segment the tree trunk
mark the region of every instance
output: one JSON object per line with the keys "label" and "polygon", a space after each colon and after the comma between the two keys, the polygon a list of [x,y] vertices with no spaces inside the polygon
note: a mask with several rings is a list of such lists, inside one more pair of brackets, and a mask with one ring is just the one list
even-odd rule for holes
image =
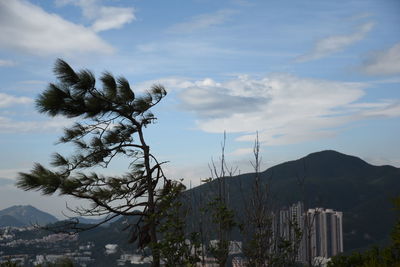
{"label": "tree trunk", "polygon": [[150,237],[150,241],[152,245],[152,254],[153,260],[152,267],[160,267],[160,253],[158,249],[154,247],[157,243],[158,239],[157,238],[156,226],[155,215],[156,210],[155,208],[155,204],[153,184],[153,179],[151,171],[150,162],[150,148],[146,144],[143,135],[142,128],[138,132],[141,143],[143,147],[144,157],[144,163],[147,176],[146,179],[147,179],[148,199],[148,212],[150,221],[149,224]]}

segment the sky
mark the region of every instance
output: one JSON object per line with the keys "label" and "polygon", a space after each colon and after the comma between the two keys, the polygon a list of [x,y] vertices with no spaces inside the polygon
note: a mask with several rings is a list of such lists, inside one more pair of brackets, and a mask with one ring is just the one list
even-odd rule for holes
{"label": "sky", "polygon": [[[52,69],[57,58],[62,58],[75,69],[89,69],[99,76],[105,71],[127,78],[136,93],[144,92],[153,84],[163,84],[169,94],[154,110],[158,122],[147,128],[145,134],[153,153],[162,161],[168,161],[164,168],[170,178],[183,179],[187,186],[196,186],[209,175],[209,162],[219,160],[224,131],[226,134],[226,157],[228,164],[242,173],[251,171],[252,150],[257,131],[260,140],[263,169],[283,162],[300,158],[313,152],[329,149],[357,156],[372,164],[400,166],[400,2],[396,0],[285,1],[229,0],[214,1],[210,0],[164,1],[142,0],[0,0],[0,209],[15,205],[31,205],[60,217],[66,206],[85,205],[79,200],[56,196],[42,196],[37,192],[24,192],[13,185],[19,172],[28,172],[36,161],[48,166],[52,152],[70,154],[74,152],[69,145],[55,145],[64,128],[74,121],[60,117],[50,118],[35,109],[35,99],[55,77]],[[107,169],[98,171],[108,175],[122,174],[127,170],[127,160],[119,159]]]}

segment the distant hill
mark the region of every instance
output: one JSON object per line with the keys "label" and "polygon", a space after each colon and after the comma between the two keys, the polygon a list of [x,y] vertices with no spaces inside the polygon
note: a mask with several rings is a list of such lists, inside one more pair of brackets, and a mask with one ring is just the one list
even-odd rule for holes
{"label": "distant hill", "polygon": [[[66,221],[70,219],[77,219],[80,223],[85,224],[95,224],[99,223],[104,220],[101,218],[92,218],[80,217],[68,218],[64,220],[60,221],[52,215],[48,213],[42,211],[32,206],[28,205],[17,205],[1,210],[0,211],[0,227],[4,227],[8,226],[19,227],[29,226],[33,224],[36,224],[44,226],[50,223]],[[117,217],[102,225],[102,227],[107,227],[111,223],[116,221],[120,218]]]}
{"label": "distant hill", "polygon": [[9,226],[19,227],[24,226],[29,226],[35,224],[44,225],[58,221],[54,216],[47,213],[39,210],[32,206],[28,205],[19,205],[15,206],[0,210],[0,227]]}
{"label": "distant hill", "polygon": [[0,227],[5,227],[9,226],[16,227],[21,227],[25,226],[25,224],[21,222],[12,216],[5,214],[0,216]]}
{"label": "distant hill", "polygon": [[[305,157],[277,165],[260,173],[260,179],[263,187],[268,186],[271,193],[272,203],[277,209],[302,200],[307,208],[321,207],[330,208],[343,212],[344,248],[345,252],[364,249],[374,245],[381,245],[388,241],[390,233],[396,219],[396,215],[390,198],[400,195],[400,169],[390,166],[374,166],[356,157],[329,150],[313,153]],[[224,178],[229,196],[229,206],[233,208],[240,219],[244,217],[244,205],[252,194],[252,188],[255,178],[253,173]],[[81,233],[79,238],[83,241],[95,241],[101,247],[109,243],[118,244],[127,249],[133,248],[127,242],[129,238],[129,230],[122,231],[125,227],[123,221],[128,218],[119,218],[118,220],[111,222],[109,227],[101,228]],[[40,211],[31,206],[13,206],[0,212],[0,227],[5,224],[19,224],[28,225],[35,223],[44,224],[57,221],[55,217]],[[205,203],[216,195],[218,184],[214,181],[186,191],[187,203],[192,203],[190,218],[190,224],[195,231],[199,221],[199,212],[200,202]],[[97,220],[80,219],[80,223],[96,223]],[[235,239],[239,237],[237,231],[234,235]],[[300,186],[300,181],[304,181],[304,186]]]}
{"label": "distant hill", "polygon": [[[260,179],[263,186],[267,185],[270,189],[273,203],[277,208],[294,203],[300,200],[304,202],[307,208],[322,207],[343,211],[344,247],[345,251],[365,248],[374,244],[379,245],[387,242],[393,225],[395,221],[395,213],[390,199],[400,194],[400,169],[390,166],[374,166],[356,157],[329,150],[313,153],[300,159],[280,164],[270,168],[260,174]],[[250,173],[232,177],[226,177],[225,181],[229,197],[230,206],[239,214],[244,214],[244,204],[252,193],[252,187],[255,178],[254,174]],[[200,202],[205,202],[217,193],[217,183],[214,181],[186,191],[195,206],[192,210],[196,211]],[[192,221],[195,226],[199,216],[194,211]]]}
{"label": "distant hill", "polygon": [[[99,217],[101,218],[93,217],[95,218],[87,217],[73,217],[65,220],[67,221],[70,219],[74,220],[78,220],[80,222],[78,223],[87,224],[96,224],[101,223],[104,219],[106,217]],[[105,223],[100,225],[102,227],[106,227],[110,225],[112,223],[118,220],[119,218],[120,217],[116,217]]]}

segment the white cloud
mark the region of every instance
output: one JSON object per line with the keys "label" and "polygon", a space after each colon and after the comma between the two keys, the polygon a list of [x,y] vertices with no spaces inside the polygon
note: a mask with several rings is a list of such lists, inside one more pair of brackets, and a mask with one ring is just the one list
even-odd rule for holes
{"label": "white cloud", "polygon": [[371,164],[379,166],[385,165],[389,165],[394,166],[399,168],[400,166],[400,158],[389,158],[381,156],[377,156],[375,155],[372,157],[363,157],[363,159]]}
{"label": "white cloud", "polygon": [[26,80],[18,82],[21,84],[36,85],[41,85],[49,83],[47,81],[37,80]]}
{"label": "white cloud", "polygon": [[2,47],[18,51],[22,51],[30,54],[43,55],[87,53],[112,53],[114,49],[110,45],[105,42],[92,30],[80,25],[75,24],[68,21],[55,14],[48,13],[41,8],[26,1],[20,0],[6,1],[8,0],[0,0],[0,47]]}
{"label": "white cloud", "polygon": [[216,85],[208,84],[206,79],[203,84],[195,85],[184,91],[180,95],[180,97],[183,102],[183,107],[189,110],[195,111],[202,117],[211,117],[216,118],[221,117],[225,117],[227,112],[234,114],[240,114],[252,112],[260,110],[263,104],[267,102],[266,98],[262,96],[256,96],[234,95],[229,89]]}
{"label": "white cloud", "polygon": [[188,166],[176,165],[169,163],[170,164],[164,165],[163,170],[167,177],[175,177],[175,179],[184,179],[183,182],[186,186],[188,188],[197,186],[201,184],[200,180],[210,177],[210,172],[206,164],[193,164]]}
{"label": "white cloud", "polygon": [[[220,83],[207,79],[202,81],[194,82],[185,89],[181,89],[179,96],[183,108],[194,113],[198,117],[197,126],[205,132],[218,133],[239,133],[238,141],[255,141],[255,131],[259,131],[260,142],[265,145],[280,145],[298,143],[335,136],[341,127],[358,120],[380,117],[400,117],[400,103],[396,100],[384,100],[368,103],[358,102],[365,93],[364,89],[370,85],[363,83],[341,82],[302,78],[285,74],[276,74],[259,79],[252,79],[247,76],[241,76],[236,79]],[[235,151],[234,155],[249,152],[249,148]]]}
{"label": "white cloud", "polygon": [[251,147],[247,148],[241,148],[237,149],[229,155],[238,156],[247,155],[253,153],[253,148],[249,148]]}
{"label": "white cloud", "polygon": [[296,58],[296,62],[302,62],[314,60],[325,57],[336,52],[338,52],[355,43],[365,38],[367,33],[372,30],[374,24],[373,22],[369,22],[361,25],[357,31],[351,34],[345,35],[336,35],[327,37],[317,41],[312,51],[309,52]]}
{"label": "white cloud", "polygon": [[365,118],[370,117],[376,118],[377,117],[395,117],[399,116],[400,112],[400,100],[384,100],[379,103],[375,103],[374,102],[375,106],[371,106],[366,108],[360,112],[360,115]]}
{"label": "white cloud", "polygon": [[383,75],[400,74],[400,43],[398,43],[386,50],[379,51],[374,53],[370,56],[368,60],[366,60],[361,68],[365,73],[373,75]]}
{"label": "white cloud", "polygon": [[177,78],[171,77],[167,78],[162,78],[155,80],[151,80],[142,82],[135,85],[135,90],[137,90],[141,92],[144,92],[150,89],[152,85],[156,84],[160,84],[164,86],[167,90],[169,93],[173,90],[178,90],[190,87],[194,85],[194,83],[183,78],[175,77]]}
{"label": "white cloud", "polygon": [[205,29],[217,25],[222,24],[229,20],[228,19],[237,12],[233,10],[223,9],[225,10],[220,10],[214,13],[208,14],[203,14],[195,16],[188,21],[173,25],[173,26],[168,29],[168,32],[173,33],[189,33],[195,31]]}
{"label": "white cloud", "polygon": [[56,2],[60,5],[73,4],[80,7],[85,18],[86,18],[93,22],[92,29],[97,32],[113,29],[117,29],[135,20],[134,8],[121,7],[105,6],[100,5],[98,0],[59,0]]}
{"label": "white cloud", "polygon": [[0,179],[3,178],[8,179],[5,181],[3,181],[3,186],[14,184],[14,180],[18,173],[19,172],[23,171],[27,171],[30,169],[21,167],[19,168],[9,168],[5,169],[5,168],[0,169]]}
{"label": "white cloud", "polygon": [[33,99],[26,97],[18,97],[10,95],[4,93],[0,93],[0,108],[3,108],[11,106],[15,104],[29,104],[33,102]]}
{"label": "white cloud", "polygon": [[213,43],[196,40],[188,40],[180,39],[182,40],[177,40],[162,42],[154,42],[142,44],[137,45],[136,48],[139,54],[142,55],[148,53],[156,53],[160,57],[177,58],[198,57],[202,57],[202,58],[206,55],[210,56],[213,55],[219,55],[223,54],[234,55],[240,53],[240,51],[230,48],[217,46]]}
{"label": "white cloud", "polygon": [[0,67],[6,67],[15,66],[16,64],[17,63],[11,60],[6,60],[0,59]]}
{"label": "white cloud", "polygon": [[106,7],[101,7],[99,11],[99,18],[95,20],[92,27],[96,32],[101,31],[112,29],[121,28],[125,24],[131,22],[135,18],[133,14],[133,8]]}
{"label": "white cloud", "polygon": [[70,119],[58,118],[53,118],[49,120],[43,121],[21,121],[13,120],[9,118],[3,117],[0,116],[0,133],[18,133],[41,132],[51,132],[61,130],[65,127],[70,126],[74,122]]}

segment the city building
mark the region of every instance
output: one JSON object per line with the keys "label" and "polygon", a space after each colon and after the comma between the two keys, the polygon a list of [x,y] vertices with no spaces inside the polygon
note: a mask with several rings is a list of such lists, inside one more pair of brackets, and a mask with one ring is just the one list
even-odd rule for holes
{"label": "city building", "polygon": [[307,241],[311,254],[311,258],[320,257],[329,258],[343,252],[343,240],[342,217],[343,217],[342,212],[331,210],[333,209],[314,208],[316,209],[309,209],[307,212],[307,217],[309,228],[309,236]]}
{"label": "city building", "polygon": [[302,202],[297,202],[287,208],[280,210],[276,230],[280,237],[291,242],[295,241],[298,236],[299,231],[301,231],[301,239],[298,244],[297,259],[300,262],[307,263],[311,257],[311,261],[316,258],[322,258],[327,259],[340,253],[343,252],[343,245],[342,212],[321,208],[309,209],[306,213]]}

